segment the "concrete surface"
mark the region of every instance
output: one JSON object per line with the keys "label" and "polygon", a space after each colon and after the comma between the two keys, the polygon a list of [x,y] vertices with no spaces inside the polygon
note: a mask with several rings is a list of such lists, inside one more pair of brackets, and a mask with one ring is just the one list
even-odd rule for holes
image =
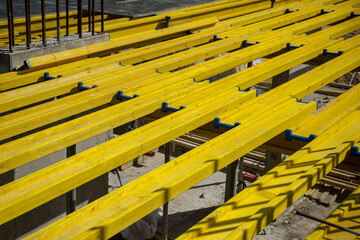
{"label": "concrete surface", "polygon": [[[203,4],[205,3],[219,1],[217,0],[104,0],[105,12],[107,14],[111,14],[119,16],[127,16],[135,18],[145,16],[153,15],[159,12],[163,12],[176,9]],[[14,1],[14,17],[25,17],[24,3],[23,1]],[[41,15],[41,9],[40,0],[31,0],[30,3],[31,15]],[[52,13],[56,12],[56,0],[48,0],[44,2],[46,3],[45,8],[47,13]],[[6,1],[0,1],[0,19],[6,19],[7,15]],[[77,1],[69,1],[71,10],[77,10]],[[60,1],[60,11],[65,12],[65,1]],[[96,0],[95,5],[96,11],[100,11],[100,0]],[[87,1],[83,1],[83,10],[88,10]]]}
{"label": "concrete surface", "polygon": [[[42,42],[38,42],[32,43],[32,48],[27,50],[17,50],[11,53],[5,51],[0,53],[0,73],[4,73],[12,70],[14,67],[22,65],[24,60],[31,58],[45,55],[59,52],[100,43],[105,42],[110,40],[110,35],[106,34],[91,36],[91,32],[89,37],[84,32],[84,38],[80,39],[75,35],[68,37],[62,37],[61,44],[57,43],[56,38],[47,39],[48,44],[46,47],[42,47]],[[21,45],[17,45],[15,49],[20,48],[25,48]],[[36,47],[36,44],[41,46]]]}

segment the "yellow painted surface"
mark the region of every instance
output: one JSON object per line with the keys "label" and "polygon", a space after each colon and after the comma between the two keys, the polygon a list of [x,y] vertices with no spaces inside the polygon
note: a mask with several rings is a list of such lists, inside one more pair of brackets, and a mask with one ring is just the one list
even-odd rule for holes
{"label": "yellow painted surface", "polygon": [[273,169],[223,205],[190,229],[177,239],[250,239],[257,235],[264,227],[272,221],[298,198],[334,167],[344,159],[348,150],[357,140],[360,133],[360,110],[355,110],[348,116],[341,120],[302,149],[291,156],[278,166]]}

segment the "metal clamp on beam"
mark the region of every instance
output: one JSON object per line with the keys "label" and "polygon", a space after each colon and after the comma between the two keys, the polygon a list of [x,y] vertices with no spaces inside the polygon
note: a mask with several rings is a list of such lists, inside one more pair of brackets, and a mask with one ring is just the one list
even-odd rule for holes
{"label": "metal clamp on beam", "polygon": [[324,14],[332,12],[330,11],[326,11],[323,9],[322,8],[320,13],[321,15]]}
{"label": "metal clamp on beam", "polygon": [[360,16],[360,14],[356,14],[353,12],[352,11],[350,16],[351,18]]}
{"label": "metal clamp on beam", "polygon": [[162,112],[166,112],[165,113],[169,111],[175,112],[185,108],[184,106],[180,106],[180,108],[177,108],[169,107],[167,102],[163,102],[162,105]]}
{"label": "metal clamp on beam", "polygon": [[300,48],[301,47],[305,45],[303,44],[302,44],[299,46],[294,46],[289,43],[286,44],[286,49],[288,50]]}
{"label": "metal clamp on beam", "polygon": [[291,141],[293,139],[305,142],[310,142],[316,138],[317,136],[313,134],[310,134],[309,137],[300,136],[298,135],[292,134],[292,130],[288,129],[286,129],[285,132],[285,140],[287,141]]}
{"label": "metal clamp on beam", "polygon": [[216,36],[218,35],[214,35],[213,37],[213,41],[221,40],[225,38],[220,38]]}
{"label": "metal clamp on beam", "polygon": [[25,70],[31,68],[31,66],[27,58],[25,61],[24,59],[23,65],[21,67],[17,67],[13,68],[12,72],[13,71]]}
{"label": "metal clamp on beam", "polygon": [[227,129],[231,129],[235,127],[240,125],[240,123],[239,122],[235,122],[235,124],[234,125],[223,123],[220,122],[220,118],[215,118],[214,121],[214,128],[216,129],[220,129],[220,127]]}
{"label": "metal clamp on beam", "polygon": [[140,96],[136,94],[135,94],[132,96],[125,95],[124,96],[123,91],[118,91],[117,94],[117,100],[121,101],[124,100],[129,100],[135,98]]}
{"label": "metal clamp on beam", "polygon": [[[309,102],[307,102],[300,100],[297,98],[296,97],[296,101],[300,103],[303,103],[308,104]],[[319,109],[319,103],[320,102],[316,101],[317,105],[317,109]],[[311,102],[313,101],[309,101]]]}
{"label": "metal clamp on beam", "polygon": [[275,7],[274,6],[274,4],[276,0],[271,0],[271,8]]}
{"label": "metal clamp on beam", "polygon": [[355,146],[352,146],[350,151],[350,155],[356,157],[360,157],[359,147]]}
{"label": "metal clamp on beam", "polygon": [[237,86],[238,90],[242,92],[246,92],[253,91],[255,90],[256,92],[256,97],[260,96],[259,95],[259,93],[258,89],[255,89],[251,90],[252,89],[246,90],[241,90],[239,86]]}
{"label": "metal clamp on beam", "polygon": [[79,92],[87,90],[94,88],[98,87],[96,86],[98,85],[94,85],[91,87],[84,86],[82,82],[78,82],[78,87],[77,85],[78,89],[78,93]]}
{"label": "metal clamp on beam", "polygon": [[339,56],[343,54],[343,51],[338,51],[337,53],[335,52],[328,52],[328,50],[327,49],[323,49],[323,56],[331,55],[335,56]]}
{"label": "metal clamp on beam", "polygon": [[44,77],[44,81],[50,80],[62,77],[62,75],[58,75],[57,77],[50,76],[48,72],[45,72],[44,75],[43,79]]}
{"label": "metal clamp on beam", "polygon": [[258,44],[259,43],[261,42],[256,41],[256,43],[250,43],[246,40],[244,40],[242,44],[244,47],[245,47]]}
{"label": "metal clamp on beam", "polygon": [[166,26],[167,29],[169,27],[169,23],[171,19],[171,16],[165,16]]}

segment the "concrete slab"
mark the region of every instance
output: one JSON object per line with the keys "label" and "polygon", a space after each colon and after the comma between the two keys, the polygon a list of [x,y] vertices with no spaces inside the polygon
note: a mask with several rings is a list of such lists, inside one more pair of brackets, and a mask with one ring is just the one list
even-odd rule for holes
{"label": "concrete slab", "polygon": [[[157,13],[192,6],[199,5],[211,2],[220,1],[218,0],[150,0],[104,0],[105,13],[118,16],[125,16],[129,17],[134,18],[153,15]],[[25,17],[24,3],[14,1],[14,17]],[[30,0],[31,12],[32,15],[40,15],[41,13],[40,1],[36,0]],[[55,1],[46,1],[45,9],[47,13],[55,13],[56,9]],[[0,18],[4,19],[7,15],[6,10],[6,1],[0,1]],[[70,1],[70,10],[76,10],[76,1]],[[65,2],[60,1],[60,11],[65,12]],[[96,0],[95,3],[96,11],[100,11],[100,0]],[[83,10],[88,10],[87,1],[83,1]]]}

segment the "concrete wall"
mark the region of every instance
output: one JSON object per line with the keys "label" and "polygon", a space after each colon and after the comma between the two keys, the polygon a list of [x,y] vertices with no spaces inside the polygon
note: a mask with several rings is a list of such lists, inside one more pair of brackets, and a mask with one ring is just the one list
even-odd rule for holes
{"label": "concrete wall", "polygon": [[76,39],[78,38],[73,37],[74,39],[70,41],[65,41],[60,44],[55,43],[51,44],[51,41],[54,41],[54,39],[48,39],[49,45],[45,47],[34,47],[28,50],[17,50],[12,53],[0,53],[0,73],[4,73],[12,70],[14,67],[23,65],[23,61],[31,58],[45,55],[64,51],[81,47],[109,41],[111,36],[108,34],[104,34],[102,35],[92,36],[81,39]]}
{"label": "concrete wall", "polygon": [[[65,216],[66,208],[66,199],[65,194],[47,203],[40,206],[5,224],[0,227],[0,240],[4,240],[21,239],[28,235]],[[20,178],[62,160],[66,158],[66,149],[64,149],[22,166],[10,172],[0,175],[0,181],[1,185]],[[77,196],[77,209],[82,207],[108,193],[108,178],[107,173],[81,186],[76,190]],[[112,130],[104,133],[84,141],[76,145],[76,152],[78,153],[109,140],[113,137]]]}

